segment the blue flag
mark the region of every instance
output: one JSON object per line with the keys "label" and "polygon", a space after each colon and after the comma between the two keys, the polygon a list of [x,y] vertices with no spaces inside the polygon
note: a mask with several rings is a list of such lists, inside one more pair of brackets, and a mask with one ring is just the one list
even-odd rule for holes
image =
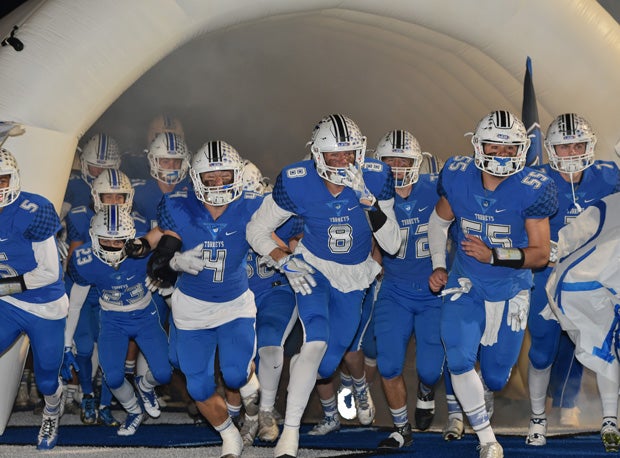
{"label": "blue flag", "polygon": [[526,71],[524,80],[523,93],[522,120],[527,130],[527,133],[531,140],[531,144],[527,154],[526,162],[526,166],[541,165],[543,161],[542,134],[540,127],[535,91],[533,84],[531,63],[531,59],[528,55],[526,62]]}

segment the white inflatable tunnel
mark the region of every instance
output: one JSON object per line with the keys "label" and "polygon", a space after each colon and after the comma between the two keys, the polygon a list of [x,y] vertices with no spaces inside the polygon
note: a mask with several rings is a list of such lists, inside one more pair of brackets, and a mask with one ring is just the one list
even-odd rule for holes
{"label": "white inflatable tunnel", "polygon": [[[194,149],[208,139],[223,138],[272,176],[284,165],[304,155],[303,147],[315,122],[329,112],[343,112],[355,119],[374,146],[382,133],[394,128],[406,128],[415,134],[424,149],[444,158],[471,150],[464,133],[472,130],[483,114],[501,107],[520,115],[526,56],[532,57],[540,120],[544,131],[554,115],[571,110],[588,118],[598,134],[597,156],[602,159],[615,159],[614,146],[620,137],[617,102],[620,98],[620,26],[595,0],[475,0],[465,1],[443,0],[209,0],[30,0],[0,21],[0,33],[5,38],[17,24],[16,36],[25,46],[20,52],[7,45],[0,48],[0,120],[22,123],[27,133],[9,139],[4,146],[15,154],[20,165],[24,189],[46,195],[59,209],[78,140],[94,125],[116,137],[124,148],[144,147],[146,121],[165,108],[182,118],[190,146]],[[5,392],[0,407],[13,400],[15,394]],[[0,365],[16,365],[2,357]]]}

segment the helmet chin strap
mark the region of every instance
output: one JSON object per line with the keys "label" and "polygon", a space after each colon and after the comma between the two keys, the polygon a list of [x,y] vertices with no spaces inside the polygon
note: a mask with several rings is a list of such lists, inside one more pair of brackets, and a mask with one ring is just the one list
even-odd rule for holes
{"label": "helmet chin strap", "polygon": [[576,196],[575,193],[575,186],[573,178],[573,172],[569,172],[570,179],[571,185],[571,189],[572,193],[573,203],[575,207],[578,211],[580,214],[583,210],[583,209],[577,202]]}

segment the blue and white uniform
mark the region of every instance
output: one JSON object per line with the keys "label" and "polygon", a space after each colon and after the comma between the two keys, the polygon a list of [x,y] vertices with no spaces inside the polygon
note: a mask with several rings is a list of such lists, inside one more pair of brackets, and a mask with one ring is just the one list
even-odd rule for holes
{"label": "blue and white uniform", "polygon": [[400,226],[401,244],[399,251],[394,255],[383,253],[384,275],[374,308],[374,328],[377,344],[377,363],[380,374],[388,380],[402,374],[407,347],[413,333],[416,338],[416,366],[419,378],[427,386],[433,386],[441,376],[444,359],[444,352],[439,333],[442,301],[437,295],[432,294],[428,287],[428,277],[432,271],[432,267],[428,243],[428,221],[438,199],[437,192],[437,175],[422,174],[406,199],[396,194],[394,208],[397,220]]}
{"label": "blue and white uniform", "polygon": [[248,288],[247,254],[250,247],[246,239],[246,224],[261,202],[261,198],[244,194],[241,198],[230,202],[222,215],[215,220],[193,192],[166,194],[160,204],[158,221],[160,229],[173,231],[182,239],[184,252],[202,244],[206,267],[197,275],[180,273],[171,299],[172,315],[177,332],[176,339],[176,351],[181,369],[186,376],[188,393],[197,401],[203,401],[211,397],[216,388],[214,368],[215,353],[218,348],[220,365],[225,384],[232,389],[239,388],[247,382],[255,352],[255,326],[256,308],[252,291]]}
{"label": "blue and white uniform", "polygon": [[34,370],[38,388],[44,396],[54,395],[59,388],[58,376],[63,357],[63,344],[62,337],[68,309],[68,301],[62,279],[62,269],[58,255],[55,239],[55,234],[61,229],[59,218],[52,204],[42,196],[22,191],[14,202],[0,209],[0,274],[3,278],[22,275],[27,289],[20,293],[0,296],[0,312],[3,318],[0,322],[0,348],[2,352],[9,348],[21,333],[25,332],[29,337],[34,358]]}
{"label": "blue and white uniform", "polygon": [[438,187],[439,194],[447,199],[455,216],[456,255],[445,288],[459,287],[458,278],[468,278],[473,285],[470,291],[453,300],[445,300],[442,312],[441,335],[445,346],[449,371],[454,375],[462,374],[472,370],[479,356],[483,379],[492,391],[500,390],[505,384],[520,351],[524,331],[513,331],[507,323],[507,314],[510,307],[509,301],[529,301],[529,291],[533,284],[531,271],[482,263],[465,253],[460,245],[466,234],[477,236],[488,246],[524,248],[529,245],[525,224],[526,219],[536,219],[549,217],[557,211],[557,191],[554,181],[541,172],[527,168],[505,178],[493,192],[483,188],[481,171],[475,167],[473,157],[455,156],[447,161],[441,172]]}
{"label": "blue and white uniform", "polygon": [[84,303],[88,290],[92,287],[96,290],[101,308],[100,317],[100,330],[98,340],[98,349],[99,361],[107,383],[111,390],[119,389],[125,380],[124,366],[129,340],[135,340],[148,361],[149,367],[156,380],[162,384],[169,383],[171,376],[171,368],[168,362],[168,344],[167,337],[159,322],[157,310],[145,285],[147,259],[125,259],[115,268],[105,263],[92,253],[92,243],[88,242],[76,249],[71,257],[68,268],[68,272],[74,283],[71,292],[70,316],[65,336],[66,344],[70,345],[80,309]]}

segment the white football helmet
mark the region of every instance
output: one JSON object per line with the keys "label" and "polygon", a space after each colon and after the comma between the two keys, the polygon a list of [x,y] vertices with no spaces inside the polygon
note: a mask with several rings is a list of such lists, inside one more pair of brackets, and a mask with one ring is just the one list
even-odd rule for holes
{"label": "white football helmet", "polygon": [[[176,184],[183,180],[187,174],[189,167],[190,154],[186,144],[182,136],[171,132],[167,133],[161,133],[157,135],[150,145],[147,156],[150,166],[150,173],[152,177],[166,184]],[[181,160],[181,164],[179,168],[173,169],[162,167],[159,162],[163,159]]]}
{"label": "white football helmet", "polygon": [[130,212],[133,204],[134,190],[130,180],[127,175],[120,171],[115,169],[105,169],[92,183],[91,194],[95,212],[98,212],[111,204],[103,204],[101,197],[102,194],[124,194],[126,203],[117,205],[124,211]]}
{"label": "white football helmet", "polygon": [[[474,147],[476,167],[495,176],[508,176],[516,173],[524,168],[528,149],[530,145],[530,141],[522,121],[508,111],[499,110],[490,113],[479,122],[471,141]],[[483,143],[510,145],[518,145],[517,152],[514,157],[502,157],[484,154]]]}
{"label": "white football helmet", "polygon": [[258,168],[255,164],[248,160],[244,160],[243,181],[243,190],[250,193],[258,195],[262,195],[265,191],[265,187],[263,182],[263,178],[262,174]]}
{"label": "white football helmet", "polygon": [[121,164],[121,158],[119,146],[114,139],[105,134],[96,134],[90,139],[82,149],[82,152],[80,157],[82,177],[87,183],[91,184],[96,177],[91,174],[88,168],[89,165],[100,168],[111,169],[119,169]]}
{"label": "white football helmet", "polygon": [[3,148],[0,151],[0,176],[9,175],[10,179],[8,187],[0,189],[0,208],[7,206],[14,202],[18,197],[20,193],[20,177],[18,165],[16,160],[12,153]]}
{"label": "white football helmet", "polygon": [[[572,113],[567,113],[558,116],[549,126],[544,143],[548,155],[550,167],[556,171],[570,173],[583,171],[594,163],[594,151],[597,140],[597,138],[588,121],[580,115]],[[577,156],[560,157],[556,154],[555,145],[575,143],[581,143],[586,142],[585,154]]]}
{"label": "white football helmet", "polygon": [[93,253],[103,262],[115,268],[119,264],[127,257],[124,246],[117,248],[105,246],[101,243],[101,239],[112,240],[119,240],[125,242],[129,239],[135,238],[136,232],[133,219],[129,213],[114,205],[110,205],[95,214],[91,220],[89,232],[91,237]]}
{"label": "white football helmet", "polygon": [[345,115],[338,114],[334,114],[325,117],[315,126],[310,141],[308,142],[319,176],[327,180],[336,184],[341,184],[341,178],[344,173],[344,168],[331,167],[327,165],[324,159],[323,153],[327,152],[350,151],[355,151],[355,162],[358,167],[363,166],[367,140],[362,134],[355,122]]}
{"label": "white football helmet", "polygon": [[413,159],[413,164],[409,167],[391,167],[395,180],[395,187],[405,187],[413,184],[417,182],[419,178],[419,172],[424,158],[419,144],[417,140],[410,132],[403,130],[392,130],[382,137],[375,151],[375,158],[382,161],[387,157],[396,157]]}
{"label": "white football helmet", "polygon": [[157,135],[161,133],[174,133],[184,138],[184,132],[183,127],[179,119],[165,114],[160,114],[153,119],[150,123],[147,135],[147,143],[151,144]]}
{"label": "white football helmet", "polygon": [[[223,141],[209,141],[203,145],[193,157],[190,170],[190,174],[194,187],[195,194],[199,200],[210,205],[217,206],[221,206],[226,205],[240,197],[242,193],[244,164],[240,156],[234,147]],[[200,174],[206,172],[220,171],[221,170],[229,170],[233,172],[233,183],[224,185],[207,187],[203,183]]]}

